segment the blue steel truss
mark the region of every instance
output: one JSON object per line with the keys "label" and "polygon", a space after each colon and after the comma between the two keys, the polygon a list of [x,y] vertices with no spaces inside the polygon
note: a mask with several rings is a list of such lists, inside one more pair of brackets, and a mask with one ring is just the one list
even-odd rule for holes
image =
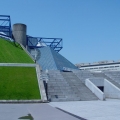
{"label": "blue steel truss", "polygon": [[4,36],[9,37],[11,38],[12,36],[11,24],[11,20],[9,15],[0,15],[0,34]]}
{"label": "blue steel truss", "polygon": [[39,48],[43,47],[48,46],[52,48],[54,49],[52,50],[56,50],[54,51],[59,52],[63,47],[63,43],[62,38],[49,38],[39,37],[35,37],[27,36],[27,45],[31,48]]}

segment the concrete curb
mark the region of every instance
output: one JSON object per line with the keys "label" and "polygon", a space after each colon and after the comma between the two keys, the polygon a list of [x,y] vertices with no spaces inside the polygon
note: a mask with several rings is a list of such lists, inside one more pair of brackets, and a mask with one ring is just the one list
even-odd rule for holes
{"label": "concrete curb", "polygon": [[0,100],[0,103],[6,103],[4,104],[11,103],[11,104],[18,103],[48,103],[48,101],[38,100]]}
{"label": "concrete curb", "polygon": [[13,66],[26,67],[36,67],[36,64],[32,64],[24,63],[0,63],[0,66]]}

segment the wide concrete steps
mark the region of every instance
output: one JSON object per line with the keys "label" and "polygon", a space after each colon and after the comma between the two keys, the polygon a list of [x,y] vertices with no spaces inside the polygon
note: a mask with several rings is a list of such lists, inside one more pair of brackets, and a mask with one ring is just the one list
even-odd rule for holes
{"label": "wide concrete steps", "polygon": [[72,72],[83,82],[84,83],[85,83],[85,79],[89,78],[93,78],[94,77],[91,73],[90,71],[84,71],[76,70]]}
{"label": "wide concrete steps", "polygon": [[120,84],[116,81],[113,79],[108,76],[110,75],[106,75],[106,79],[108,80],[113,84],[120,89]]}
{"label": "wide concrete steps", "polygon": [[[51,101],[72,101],[70,100],[74,101],[73,92],[70,87],[69,85],[65,80],[61,74],[60,71],[49,71],[48,76],[49,77],[48,84],[48,100]],[[80,100],[79,97],[78,100]]]}
{"label": "wide concrete steps", "polygon": [[108,80],[109,81],[117,87],[120,88],[120,84],[116,81],[110,77],[110,75],[105,72],[106,73],[102,72],[99,72],[101,73],[92,73],[94,77],[101,77]]}
{"label": "wide concrete steps", "polygon": [[61,72],[61,73],[63,77],[66,81],[71,89],[73,94],[76,94],[74,95],[78,97],[75,98],[79,98],[79,99],[84,101],[91,100],[98,100],[98,99],[85,85],[82,81],[78,79],[78,78],[74,73],[70,72]]}
{"label": "wide concrete steps", "polygon": [[94,100],[98,100],[98,99],[85,85],[73,72],[67,72],[53,71],[49,71],[48,74],[48,89],[47,87],[48,95],[48,100],[51,101],[85,101]]}

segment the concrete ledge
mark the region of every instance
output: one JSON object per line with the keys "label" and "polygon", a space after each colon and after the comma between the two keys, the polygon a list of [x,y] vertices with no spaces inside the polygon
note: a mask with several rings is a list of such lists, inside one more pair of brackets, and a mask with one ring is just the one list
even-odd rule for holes
{"label": "concrete ledge", "polygon": [[37,64],[36,68],[36,72],[38,81],[39,89],[41,97],[41,98],[43,101],[47,101],[47,98],[44,86],[43,81],[41,79],[40,73],[41,75],[40,70],[40,68],[38,64]]}
{"label": "concrete ledge", "polygon": [[117,98],[115,99],[120,99],[120,89],[110,82],[108,80],[104,79],[104,91],[106,98],[115,98],[113,99]]}
{"label": "concrete ledge", "polygon": [[13,66],[26,67],[36,67],[36,64],[23,63],[0,63],[0,66]]}
{"label": "concrete ledge", "polygon": [[97,97],[101,100],[105,100],[105,96],[103,92],[97,87],[95,86],[97,85],[95,85],[88,79],[85,80],[85,84]]}
{"label": "concrete ledge", "polygon": [[17,103],[48,103],[48,101],[36,100],[0,100],[0,103],[12,103],[10,104]]}

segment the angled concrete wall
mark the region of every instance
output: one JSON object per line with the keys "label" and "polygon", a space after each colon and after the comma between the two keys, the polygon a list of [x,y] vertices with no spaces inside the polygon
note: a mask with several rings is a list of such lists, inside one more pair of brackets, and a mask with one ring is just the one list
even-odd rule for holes
{"label": "angled concrete wall", "polygon": [[101,100],[105,100],[105,96],[103,92],[93,83],[88,79],[85,80],[85,84],[97,97]]}
{"label": "angled concrete wall", "polygon": [[105,78],[104,80],[104,91],[106,98],[111,98],[120,99],[120,89],[107,80]]}
{"label": "angled concrete wall", "polygon": [[43,102],[47,101],[47,98],[44,85],[43,81],[41,79],[40,67],[37,63],[36,68],[36,70],[38,82],[40,92],[41,98]]}

